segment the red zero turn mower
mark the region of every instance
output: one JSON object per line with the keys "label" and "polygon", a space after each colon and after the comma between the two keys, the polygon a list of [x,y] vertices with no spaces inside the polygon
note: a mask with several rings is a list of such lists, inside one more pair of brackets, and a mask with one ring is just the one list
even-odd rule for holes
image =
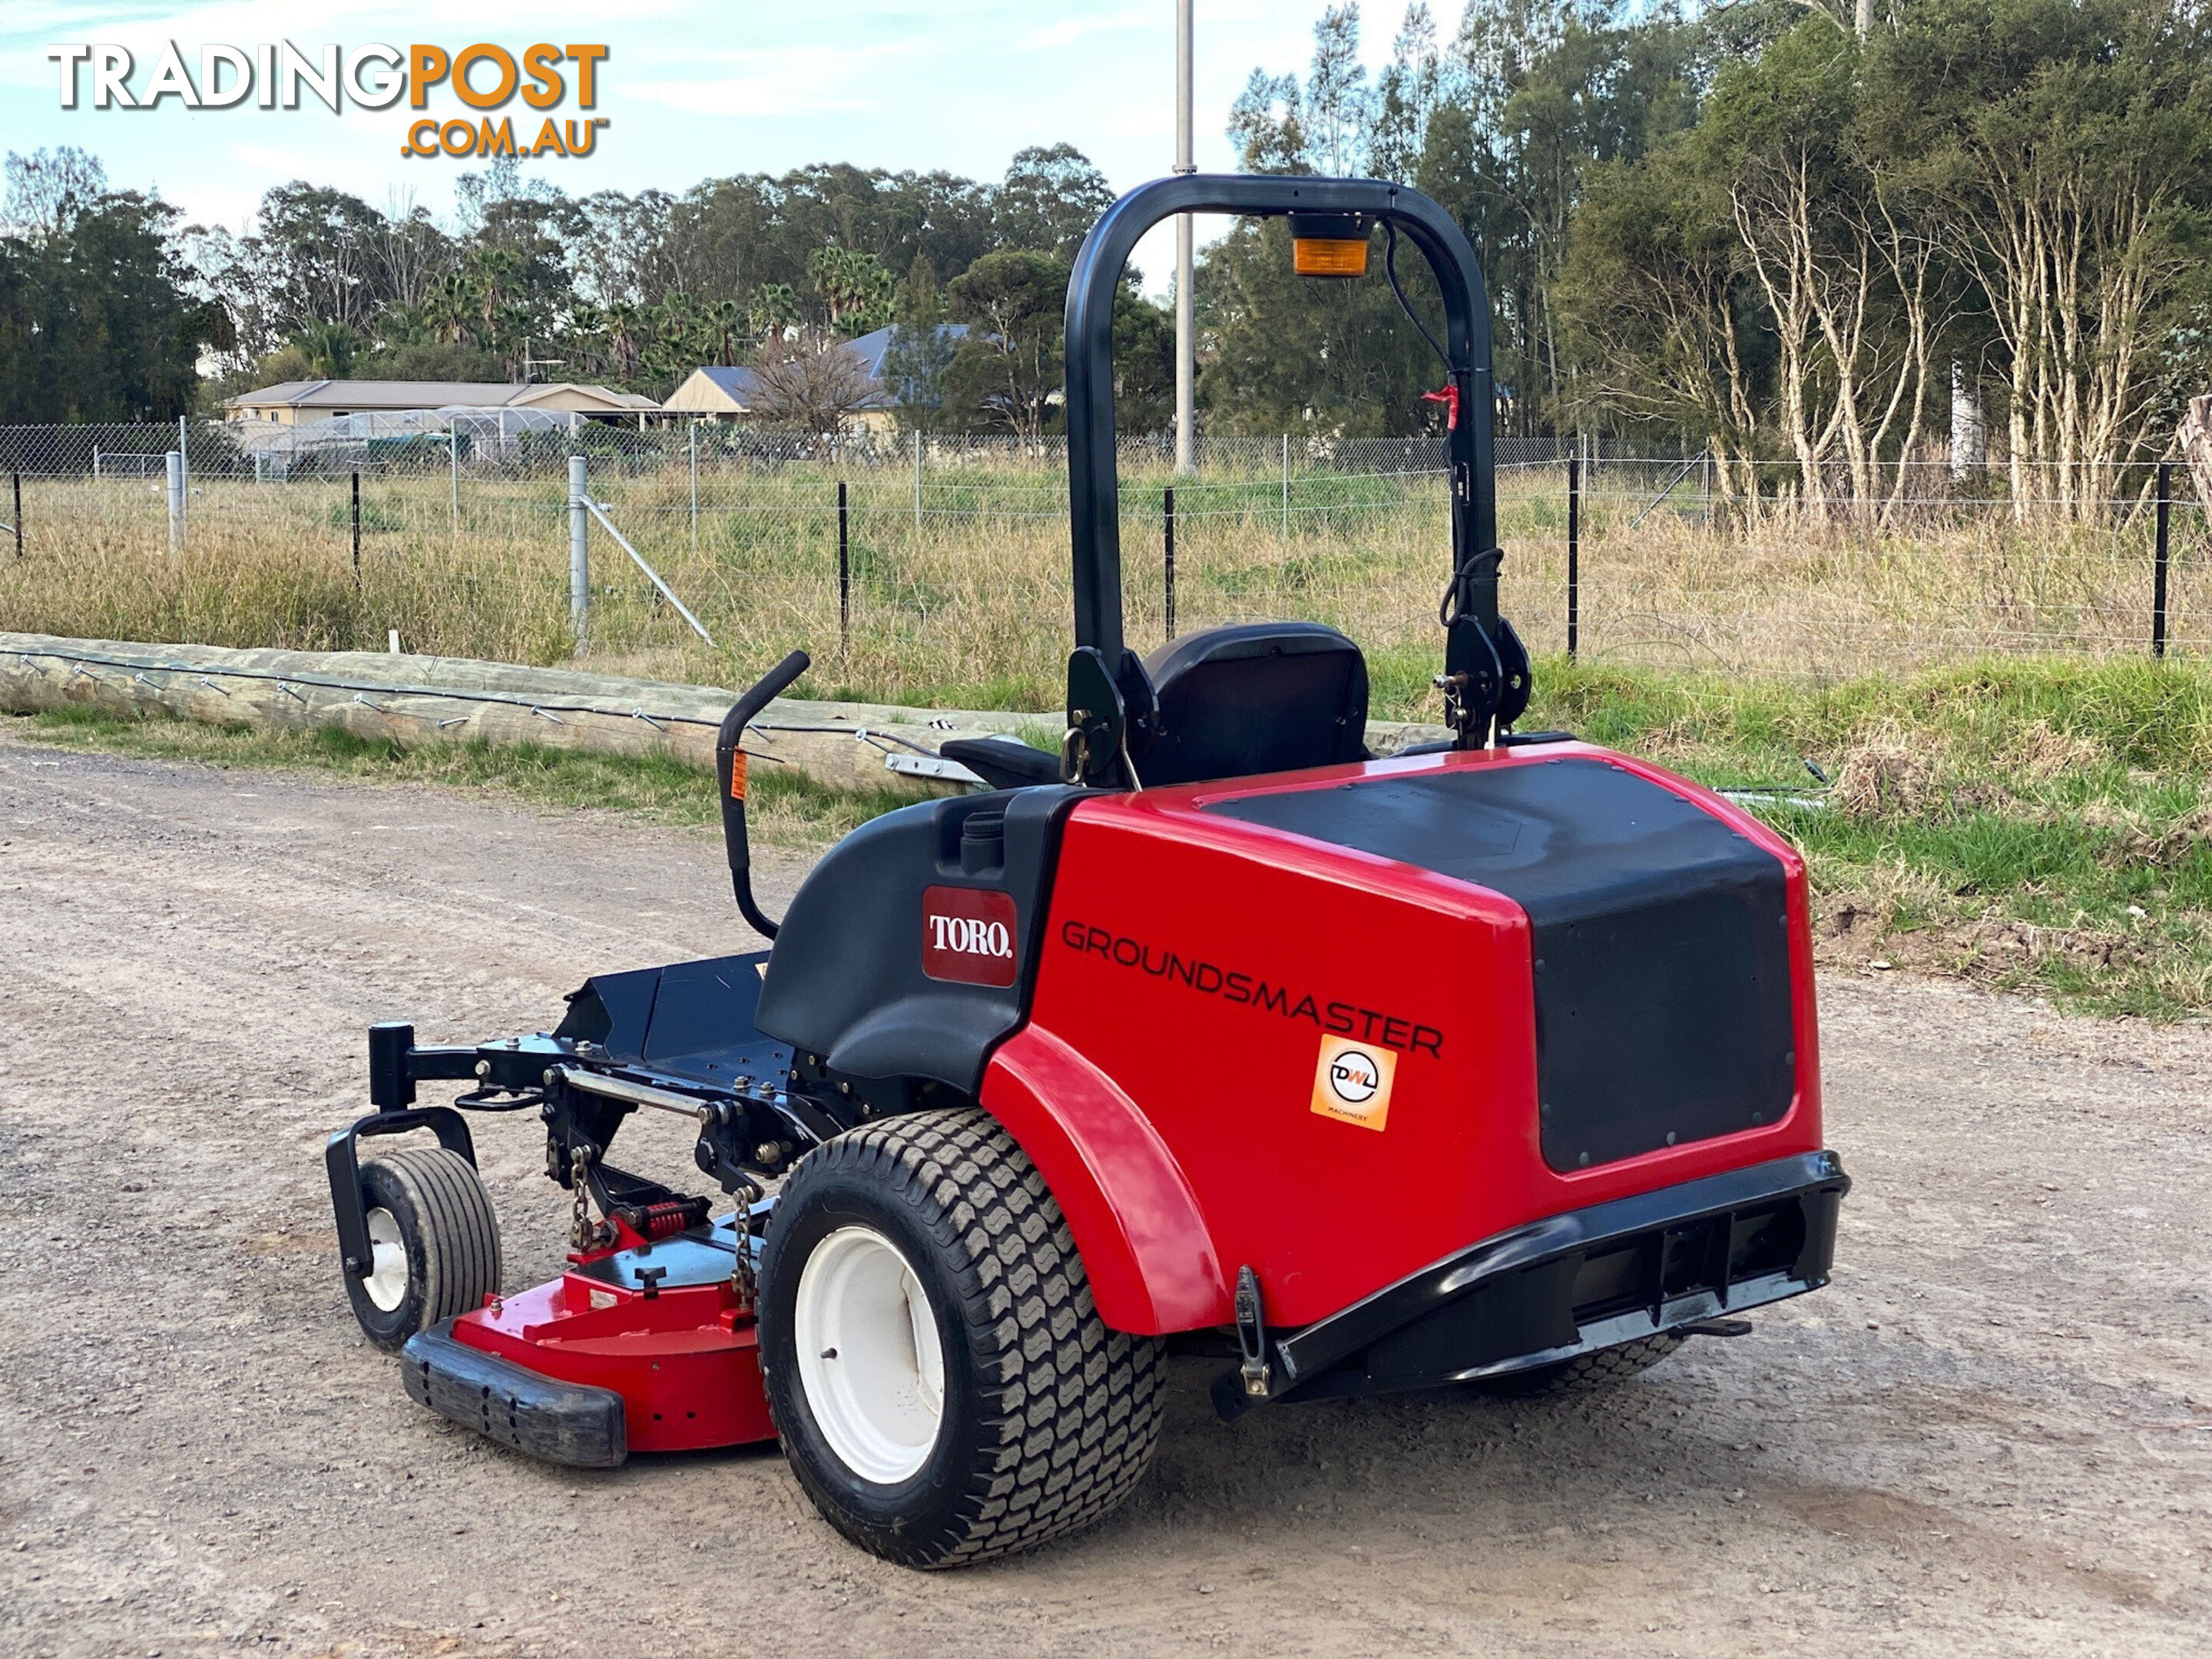
{"label": "red zero turn mower", "polygon": [[[371,1031],[371,1115],[331,1139],[327,1158],[349,1297],[423,1404],[524,1452],[573,1466],[774,1438],[829,1522],[879,1555],[922,1567],[963,1564],[1040,1542],[1101,1517],[1131,1492],[1155,1449],[1169,1351],[1218,1354],[1223,1416],[1273,1404],[1475,1382],[1529,1386],[1629,1373],[1735,1313],[1825,1285],[1846,1176],[1822,1142],[1805,866],[1786,842],[1710,791],[1559,732],[1514,732],[1530,690],[1526,653],[1498,609],[1488,309],[1481,274],[1458,227],[1423,196],[1372,180],[1183,176],[1123,198],[1088,235],[1069,287],[1066,348],[1076,632],[1061,757],[988,738],[944,745],[994,787],[886,813],[823,856],[778,925],[753,902],[744,827],[746,726],[808,665],[796,653],[735,704],[720,732],[720,787],[737,904],[771,951],[593,977],[553,1031],[467,1047],[420,1046],[404,1024]],[[1401,238],[1425,256],[1443,295],[1453,552],[1443,613],[1450,741],[1376,760],[1363,747],[1369,678],[1351,640],[1305,622],[1212,628],[1139,659],[1122,637],[1110,334],[1120,272],[1146,228],[1188,211],[1289,216],[1300,270],[1357,276],[1379,229],[1391,287]],[[498,1235],[463,1113],[529,1112],[544,1126],[549,1177],[574,1194],[573,1254],[557,1280],[502,1295]],[[731,1216],[609,1163],[617,1129],[641,1110],[690,1121],[700,1170],[737,1200]],[[420,1128],[440,1144],[357,1162],[360,1140]],[[428,1079],[465,1081],[453,1107],[414,1103]]]}

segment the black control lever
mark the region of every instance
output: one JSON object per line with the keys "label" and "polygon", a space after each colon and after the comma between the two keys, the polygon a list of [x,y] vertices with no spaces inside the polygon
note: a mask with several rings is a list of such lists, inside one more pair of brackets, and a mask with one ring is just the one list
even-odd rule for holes
{"label": "black control lever", "polygon": [[759,911],[750,885],[750,854],[745,817],[746,767],[742,744],[744,729],[766,705],[798,679],[811,664],[805,651],[794,651],[735,702],[720,724],[716,749],[716,771],[726,852],[737,904],[744,920],[765,938],[775,939],[779,926]]}

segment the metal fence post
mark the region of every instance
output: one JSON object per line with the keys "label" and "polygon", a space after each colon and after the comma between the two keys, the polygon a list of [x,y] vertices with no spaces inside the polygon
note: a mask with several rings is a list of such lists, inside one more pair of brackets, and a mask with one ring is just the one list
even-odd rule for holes
{"label": "metal fence post", "polygon": [[14,535],[15,556],[19,559],[23,556],[23,525],[21,476],[19,471],[11,473],[11,487],[13,501],[12,522]]}
{"label": "metal fence post", "polygon": [[362,525],[360,475],[357,471],[351,473],[351,547],[353,571],[358,590],[362,580]]}
{"label": "metal fence post", "polygon": [[173,555],[181,553],[185,544],[185,476],[182,451],[171,451],[166,458],[167,487],[170,547]]}
{"label": "metal fence post", "polygon": [[1281,438],[1281,514],[1279,539],[1287,540],[1289,531],[1290,498],[1290,438],[1286,432]]}
{"label": "metal fence post", "polygon": [[2169,556],[2169,525],[2171,464],[2160,461],[2156,472],[2154,566],[2151,647],[2154,658],[2163,659],[2166,652]]}
{"label": "metal fence post", "polygon": [[918,428],[914,434],[915,446],[913,494],[914,528],[917,538],[921,535],[923,518],[924,434]]}
{"label": "metal fence post", "polygon": [[1579,617],[1579,562],[1581,470],[1580,456],[1576,454],[1568,459],[1566,633],[1566,652],[1571,659],[1576,657],[1578,648]]}
{"label": "metal fence post", "polygon": [[1170,485],[1164,490],[1164,553],[1165,635],[1170,640],[1176,635],[1176,529],[1175,490]]}
{"label": "metal fence post", "polygon": [[572,629],[579,653],[583,649],[586,633],[589,599],[587,495],[586,457],[574,453],[569,458],[568,498],[570,521],[570,556],[569,568]]}
{"label": "metal fence post", "polygon": [[179,438],[178,450],[179,471],[177,518],[179,528],[178,545],[182,548],[184,530],[188,524],[189,508],[189,470],[187,417],[180,414],[178,419]]}
{"label": "metal fence post", "polygon": [[841,653],[849,648],[850,605],[850,574],[848,484],[842,478],[837,483],[837,550]]}
{"label": "metal fence post", "polygon": [[[453,538],[457,543],[459,529],[459,455],[457,420],[449,416],[448,430],[451,471],[451,530]],[[572,477],[575,462],[572,457]]]}
{"label": "metal fence post", "polygon": [[699,499],[697,422],[695,418],[689,425],[691,549],[694,555],[697,555],[699,545]]}

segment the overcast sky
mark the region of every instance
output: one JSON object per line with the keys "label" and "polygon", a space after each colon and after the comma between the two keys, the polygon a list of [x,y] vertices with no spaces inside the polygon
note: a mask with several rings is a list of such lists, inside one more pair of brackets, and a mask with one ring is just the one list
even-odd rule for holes
{"label": "overcast sky", "polygon": [[[197,80],[202,46],[291,40],[315,62],[324,46],[499,43],[515,54],[538,40],[605,44],[598,113],[611,118],[592,157],[532,162],[571,194],[605,188],[682,190],[707,175],[781,170],[824,160],[996,178],[1018,148],[1066,140],[1097,161],[1118,190],[1168,171],[1173,160],[1173,0],[939,0],[939,3],[645,0],[470,0],[465,5],[290,0],[0,0],[0,150],[76,144],[101,156],[115,185],[156,191],[198,220],[239,226],[269,185],[297,178],[348,189],[380,206],[405,192],[441,215],[450,206],[452,179],[477,162],[401,157],[410,109],[331,112],[309,95],[300,110],[185,110],[173,98],[154,110],[93,109],[88,70],[76,109],[61,107],[59,68],[44,55],[57,44],[118,42],[134,52],[141,90],[171,40]],[[1321,0],[1198,0],[1196,119],[1199,165],[1226,168],[1225,112],[1253,67],[1304,70]],[[1392,4],[1366,19],[1370,62],[1386,57],[1398,9]],[[1139,251],[1148,288],[1160,289],[1170,255],[1157,243]],[[509,107],[522,137],[543,118],[516,100]],[[442,88],[424,114],[465,113]]]}

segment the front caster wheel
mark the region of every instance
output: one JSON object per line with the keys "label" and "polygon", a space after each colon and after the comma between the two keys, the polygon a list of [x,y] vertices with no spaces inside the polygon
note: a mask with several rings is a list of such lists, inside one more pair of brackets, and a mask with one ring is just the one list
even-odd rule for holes
{"label": "front caster wheel", "polygon": [[360,1170],[372,1249],[372,1271],[364,1278],[345,1277],[349,1298],[363,1332],[379,1347],[397,1352],[409,1338],[445,1319],[473,1310],[501,1286],[500,1242],[495,1216],[475,1168],[454,1152],[441,1148],[404,1150],[363,1163]]}
{"label": "front caster wheel", "polygon": [[954,1566],[1027,1547],[1098,1520],[1128,1496],[1150,1460],[1161,1427],[1162,1344],[1104,1327],[1060,1210],[1028,1158],[987,1113],[971,1109],[920,1112],[842,1136],[809,1155],[790,1175],[773,1215],[763,1258],[759,1345],[771,1408],[791,1467],[816,1506],[841,1533],[884,1558],[916,1567]]}

